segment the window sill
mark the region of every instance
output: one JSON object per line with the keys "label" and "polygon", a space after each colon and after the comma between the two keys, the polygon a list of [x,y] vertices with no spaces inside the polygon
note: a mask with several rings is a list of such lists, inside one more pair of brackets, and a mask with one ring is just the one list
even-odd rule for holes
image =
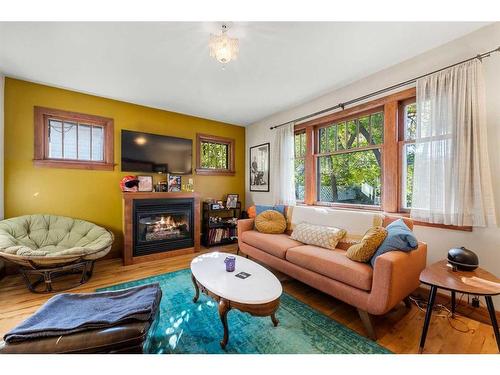
{"label": "window sill", "polygon": [[46,159],[38,160],[36,159],[32,161],[36,167],[43,167],[58,168],[73,169],[96,170],[113,171],[115,164],[98,162],[75,161],[65,160],[58,160]]}
{"label": "window sill", "polygon": [[382,208],[379,206],[360,205],[358,204],[342,204],[338,203],[318,202],[314,202],[313,205],[316,206],[328,207],[337,209],[350,210],[371,211],[382,211]]}
{"label": "window sill", "polygon": [[[410,218],[409,212],[400,212],[396,213],[388,212],[384,212],[381,207],[359,206],[361,205],[330,204],[322,202],[317,202],[309,206],[321,207],[327,207],[335,209],[368,212],[378,211],[388,216],[397,217],[401,217]],[[430,223],[419,221],[414,220],[413,223],[417,226],[422,226],[435,228],[469,232],[473,231],[473,226],[460,226],[441,224]],[[307,204],[301,203],[299,204],[304,206]]]}
{"label": "window sill", "polygon": [[[431,227],[435,228],[446,229],[461,231],[472,232],[474,227],[470,226],[460,226],[452,225],[440,224],[424,222],[416,220],[413,220],[414,225],[421,226]],[[387,213],[388,215],[393,216],[397,216],[410,218],[410,213],[408,212],[401,212],[397,213]]]}
{"label": "window sill", "polygon": [[197,168],[196,170],[196,174],[201,175],[223,176],[233,176],[235,175],[235,171],[227,170],[215,170],[209,169]]}

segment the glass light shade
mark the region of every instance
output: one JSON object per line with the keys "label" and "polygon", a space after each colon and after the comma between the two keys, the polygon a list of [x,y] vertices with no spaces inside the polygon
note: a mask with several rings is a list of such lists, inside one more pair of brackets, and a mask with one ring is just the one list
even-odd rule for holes
{"label": "glass light shade", "polygon": [[211,34],[209,42],[210,56],[213,57],[220,62],[224,64],[236,59],[239,53],[239,40],[235,38],[229,38],[224,30],[221,35],[215,35]]}

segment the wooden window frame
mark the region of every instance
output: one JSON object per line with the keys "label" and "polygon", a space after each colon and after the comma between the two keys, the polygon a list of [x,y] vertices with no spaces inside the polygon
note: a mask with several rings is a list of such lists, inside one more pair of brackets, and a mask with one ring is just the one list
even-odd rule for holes
{"label": "wooden window frame", "polygon": [[[404,120],[401,107],[416,100],[416,88],[409,88],[350,108],[301,123],[295,126],[295,133],[306,131],[305,196],[304,204],[326,206],[338,209],[381,211],[395,216],[408,217],[410,212],[402,208],[402,185],[403,145],[408,142],[404,142]],[[371,206],[352,204],[343,204],[317,201],[317,179],[318,167],[317,160],[319,155],[318,142],[319,129],[343,121],[354,118],[361,117],[366,114],[377,112],[377,109],[382,109],[384,120],[384,127],[383,144],[377,148],[381,148],[382,158],[381,174],[382,179],[381,206]],[[415,225],[472,232],[472,227],[437,224],[415,221]],[[359,148],[352,151],[363,151]]]}
{"label": "wooden window frame", "polygon": [[[222,137],[218,136],[196,133],[196,174],[201,175],[224,176],[235,176],[235,140],[231,138]],[[228,155],[228,168],[224,169],[220,169],[204,168],[201,167],[201,144],[202,142],[223,144],[227,145]]]}
{"label": "wooden window frame", "polygon": [[[40,167],[62,168],[73,169],[100,170],[114,171],[114,120],[109,118],[56,109],[34,106],[34,157],[33,162],[35,166]],[[104,131],[104,140],[103,161],[96,161],[50,158],[48,152],[49,148],[48,129],[48,122],[52,119],[69,122],[83,123],[86,125],[93,125],[103,127]]]}

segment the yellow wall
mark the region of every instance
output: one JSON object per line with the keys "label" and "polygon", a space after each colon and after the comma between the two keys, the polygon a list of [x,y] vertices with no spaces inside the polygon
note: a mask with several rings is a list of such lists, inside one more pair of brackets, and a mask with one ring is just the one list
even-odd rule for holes
{"label": "yellow wall", "polygon": [[[75,217],[91,221],[110,229],[115,233],[117,241],[112,252],[113,256],[119,256],[123,244],[122,225],[122,203],[119,185],[121,177],[130,173],[120,172],[121,129],[134,130],[193,139],[193,170],[195,166],[195,139],[197,132],[235,138],[235,176],[193,176],[195,189],[204,198],[222,199],[226,193],[239,193],[241,201],[245,201],[244,175],[245,141],[245,129],[242,127],[103,98],[14,79],[6,78],[5,87],[5,218],[27,214],[46,213]],[[89,171],[83,170],[34,167],[32,162],[34,154],[34,133],[33,106],[41,106],[114,118],[115,146],[115,160],[116,166],[114,171]],[[192,176],[183,176],[183,184],[185,179]]]}

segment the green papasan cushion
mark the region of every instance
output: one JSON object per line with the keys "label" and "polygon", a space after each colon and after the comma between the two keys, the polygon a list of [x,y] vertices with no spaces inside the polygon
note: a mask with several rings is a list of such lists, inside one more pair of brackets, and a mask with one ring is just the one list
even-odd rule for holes
{"label": "green papasan cushion", "polygon": [[99,252],[111,246],[113,242],[113,235],[104,228],[87,221],[60,216],[36,214],[17,217],[0,221],[0,252],[8,254],[29,257],[43,257],[82,256]]}

